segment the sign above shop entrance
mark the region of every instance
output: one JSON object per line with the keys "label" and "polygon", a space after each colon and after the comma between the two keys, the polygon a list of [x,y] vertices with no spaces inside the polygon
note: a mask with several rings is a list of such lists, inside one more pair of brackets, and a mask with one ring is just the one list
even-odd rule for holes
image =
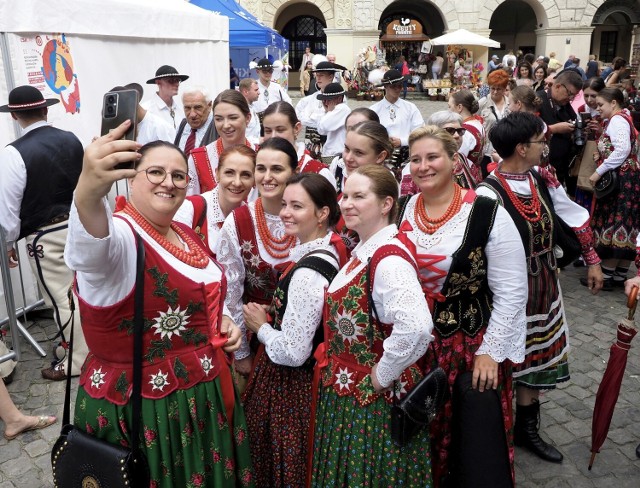
{"label": "sign above shop entrance", "polygon": [[420,41],[430,39],[423,32],[423,26],[419,21],[406,17],[402,17],[398,20],[395,20],[389,23],[384,34],[380,39],[384,41]]}

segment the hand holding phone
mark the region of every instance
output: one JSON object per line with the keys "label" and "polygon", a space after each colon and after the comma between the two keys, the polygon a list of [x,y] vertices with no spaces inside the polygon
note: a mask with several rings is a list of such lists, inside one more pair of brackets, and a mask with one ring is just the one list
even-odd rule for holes
{"label": "hand holding phone", "polygon": [[[103,100],[101,135],[104,136],[127,120],[131,120],[131,125],[121,139],[135,141],[137,130],[137,122],[138,94],[134,89],[124,90],[111,91],[105,94]],[[133,169],[133,161],[116,165],[113,169]]]}

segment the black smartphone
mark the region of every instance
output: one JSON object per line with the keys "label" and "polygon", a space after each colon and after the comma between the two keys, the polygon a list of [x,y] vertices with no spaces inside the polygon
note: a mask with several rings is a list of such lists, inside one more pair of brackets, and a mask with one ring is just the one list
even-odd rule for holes
{"label": "black smartphone", "polygon": [[[119,91],[112,91],[105,94],[103,100],[101,135],[105,135],[127,120],[131,120],[132,124],[122,138],[126,140],[135,141],[137,126],[137,121],[138,93],[134,90],[123,90]],[[115,166],[114,169],[131,169],[135,166],[132,160],[131,162],[121,163]]]}
{"label": "black smartphone", "polygon": [[588,122],[592,117],[590,113],[588,112],[580,112],[579,114],[581,118],[584,123]]}

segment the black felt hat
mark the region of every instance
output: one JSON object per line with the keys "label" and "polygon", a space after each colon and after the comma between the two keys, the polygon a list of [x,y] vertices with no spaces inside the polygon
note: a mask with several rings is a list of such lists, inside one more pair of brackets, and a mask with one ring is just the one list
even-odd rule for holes
{"label": "black felt hat", "polygon": [[346,92],[340,83],[329,83],[325,88],[324,92],[318,94],[316,99],[324,100],[341,96],[345,96]]}
{"label": "black felt hat", "polygon": [[164,65],[157,69],[157,70],[154,78],[147,80],[146,84],[155,84],[156,80],[166,78],[179,78],[181,82],[186,80],[190,77],[187,75],[177,73],[179,72],[173,67],[168,65]]}
{"label": "black felt hat", "polygon": [[316,67],[311,71],[316,72],[332,72],[332,73],[345,71],[346,69],[345,67],[328,61],[323,61],[318,63]]}
{"label": "black felt hat", "polygon": [[0,106],[0,112],[15,112],[24,111],[47,107],[59,103],[59,99],[45,99],[40,91],[35,87],[28,85],[25,85],[14,88],[9,94],[7,105]]}
{"label": "black felt hat", "polygon": [[260,60],[259,60],[255,69],[258,70],[269,69],[273,69],[273,64],[268,58],[264,58]]}
{"label": "black felt hat", "polygon": [[385,72],[381,83],[384,85],[389,85],[398,83],[402,83],[405,77],[397,70],[393,69]]}

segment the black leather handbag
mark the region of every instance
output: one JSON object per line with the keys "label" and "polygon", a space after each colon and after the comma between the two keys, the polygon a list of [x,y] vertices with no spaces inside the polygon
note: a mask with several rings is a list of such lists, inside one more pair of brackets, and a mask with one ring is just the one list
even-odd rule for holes
{"label": "black leather handbag", "polygon": [[[144,248],[141,237],[136,233],[137,253],[136,279],[134,305],[134,324],[135,328],[134,343],[133,388],[131,398],[132,408],[131,447],[129,448],[107,442],[89,434],[70,423],[70,407],[71,386],[70,374],[67,377],[62,433],[52,449],[51,457],[54,486],[62,488],[114,488],[149,487],[150,478],[147,460],[138,446],[139,440],[141,413],[141,400],[142,350],[144,282]],[[72,364],[73,338],[73,320],[72,318],[69,353],[69,364]]]}
{"label": "black leather handbag", "polygon": [[618,193],[619,189],[619,179],[616,169],[605,172],[594,186],[594,192],[597,199],[602,199],[611,195]]}
{"label": "black leather handbag", "polygon": [[[400,447],[406,446],[415,435],[431,421],[442,407],[448,390],[448,381],[443,368],[436,366],[400,401],[396,401],[391,410],[391,436],[394,443]],[[373,299],[370,275],[370,267],[368,263],[366,272],[367,292],[370,325],[373,323],[373,313],[378,316]]]}

